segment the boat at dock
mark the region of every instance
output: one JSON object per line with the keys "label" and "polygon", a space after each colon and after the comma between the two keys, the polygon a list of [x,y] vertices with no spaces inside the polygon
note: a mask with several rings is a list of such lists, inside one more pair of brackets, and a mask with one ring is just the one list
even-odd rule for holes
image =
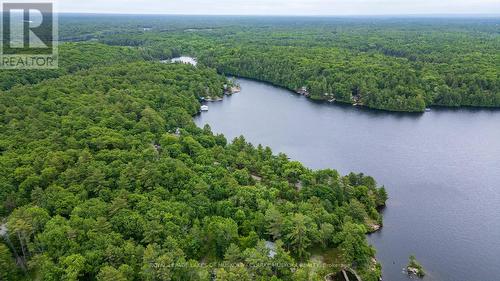
{"label": "boat at dock", "polygon": [[310,93],[308,92],[308,88],[305,86],[302,87],[296,90],[296,94],[297,93],[304,96],[309,97]]}
{"label": "boat at dock", "polygon": [[218,102],[223,101],[223,98],[219,97],[211,98],[213,97],[209,97],[207,98],[203,101],[208,102]]}
{"label": "boat at dock", "polygon": [[209,109],[210,108],[206,105],[202,105],[200,109],[202,111],[208,111]]}

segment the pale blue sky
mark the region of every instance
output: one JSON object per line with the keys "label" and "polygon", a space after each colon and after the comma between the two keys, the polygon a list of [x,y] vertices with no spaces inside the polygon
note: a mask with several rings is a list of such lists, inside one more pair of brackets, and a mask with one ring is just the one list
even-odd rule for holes
{"label": "pale blue sky", "polygon": [[500,14],[500,0],[244,0],[220,0],[216,1],[206,0],[57,0],[59,12],[123,13],[135,13],[180,14],[227,14],[250,15],[378,15],[411,14]]}

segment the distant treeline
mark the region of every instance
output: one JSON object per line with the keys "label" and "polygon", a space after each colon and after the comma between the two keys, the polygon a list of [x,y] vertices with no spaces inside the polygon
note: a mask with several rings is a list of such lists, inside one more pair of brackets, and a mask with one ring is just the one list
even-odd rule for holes
{"label": "distant treeline", "polygon": [[158,20],[150,31],[128,30],[121,29],[115,33],[98,36],[99,40],[107,44],[133,46],[147,46],[155,56],[177,55],[181,53],[197,56],[203,64],[216,68],[221,73],[238,75],[265,81],[294,90],[306,86],[311,98],[333,100],[348,103],[358,103],[368,107],[394,111],[421,111],[432,105],[457,107],[462,106],[500,107],[500,37],[496,27],[500,23],[499,19],[392,19],[374,18],[348,19],[308,18],[292,20],[288,18],[197,18],[190,26],[184,18],[176,23],[175,18],[167,25]]}

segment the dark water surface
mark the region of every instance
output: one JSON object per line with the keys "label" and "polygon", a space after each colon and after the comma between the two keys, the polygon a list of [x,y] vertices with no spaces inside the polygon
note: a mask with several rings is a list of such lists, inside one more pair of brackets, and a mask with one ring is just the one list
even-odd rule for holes
{"label": "dark water surface", "polygon": [[427,280],[460,281],[489,281],[500,280],[500,111],[486,110],[461,110],[435,109],[424,114],[396,114],[314,102],[285,90],[258,82],[240,79],[242,92],[219,103],[209,103],[209,111],[194,119],[199,126],[209,123],[214,132],[224,133],[229,139],[243,134],[249,141],[269,146],[276,152],[282,152],[314,169],[333,168],[345,174],[351,171],[364,173],[372,176],[388,190],[390,198],[384,214],[384,228],[379,232],[368,237],[377,250],[377,256],[383,265],[384,281],[409,280],[402,272],[410,254],[414,254],[428,272]]}

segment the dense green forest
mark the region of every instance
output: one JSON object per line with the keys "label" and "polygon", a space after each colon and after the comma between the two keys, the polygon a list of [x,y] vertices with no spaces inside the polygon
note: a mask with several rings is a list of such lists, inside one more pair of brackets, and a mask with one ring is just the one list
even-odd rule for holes
{"label": "dense green forest", "polygon": [[[0,254],[0,280],[214,280],[323,280],[324,276],[344,266],[355,267],[366,280],[379,280],[381,267],[372,259],[375,250],[367,244],[365,234],[373,224],[382,224],[377,208],[384,205],[388,195],[370,177],[354,174],[341,176],[334,170],[313,171],[281,154],[275,156],[269,148],[248,144],[242,136],[229,143],[223,135],[214,135],[208,126],[200,130],[191,120],[201,107],[198,101],[202,95],[221,96],[226,79],[211,68],[145,61],[144,51],[139,48],[112,47],[95,43],[72,43],[61,46],[63,54],[74,54],[58,72],[4,72],[20,79],[0,93],[0,203]],[[335,259],[323,253],[335,249]]]}
{"label": "dense green forest", "polygon": [[[227,73],[266,81],[293,90],[306,87],[311,98],[361,104],[373,108],[396,111],[422,111],[430,105],[500,107],[499,74],[500,56],[499,21],[495,19],[450,19],[445,23],[437,19],[301,18],[113,16],[62,15],[60,36],[65,42],[60,44],[60,68],[55,70],[21,71],[0,71],[0,280],[308,280],[324,280],[324,275],[352,266],[367,281],[380,280],[381,266],[374,260],[375,250],[367,243],[365,234],[383,222],[378,210],[386,203],[387,193],[371,177],[360,174],[341,175],[335,170],[312,170],[282,154],[274,154],[269,148],[248,143],[242,136],[229,142],[224,136],[212,133],[210,127],[197,128],[191,119],[199,110],[201,97],[222,95]],[[197,56],[198,67],[157,62],[183,54]]]}
{"label": "dense green forest", "polygon": [[[348,18],[344,19],[326,18],[303,18],[229,17],[213,18],[207,17],[185,18],[171,17],[163,20],[158,17],[142,20],[132,17],[117,17],[115,26],[110,19],[87,24],[92,38],[108,44],[130,46],[146,46],[154,50],[155,55],[166,56],[182,53],[198,57],[201,62],[216,69],[221,73],[242,76],[268,82],[293,90],[306,87],[311,98],[357,104],[372,108],[395,111],[422,111],[429,106],[463,106],[500,107],[500,38],[498,30],[499,19],[432,19]],[[101,22],[109,23],[105,29]]]}
{"label": "dense green forest", "polygon": [[60,44],[59,55],[60,60],[58,69],[44,70],[8,70],[0,71],[0,90],[7,90],[17,85],[35,84],[46,79],[56,78],[69,73],[74,73],[80,70],[87,69],[97,65],[107,65],[137,61],[148,58],[148,52],[137,48],[123,47],[111,47],[101,44],[93,42],[88,42],[79,44],[71,43]]}

